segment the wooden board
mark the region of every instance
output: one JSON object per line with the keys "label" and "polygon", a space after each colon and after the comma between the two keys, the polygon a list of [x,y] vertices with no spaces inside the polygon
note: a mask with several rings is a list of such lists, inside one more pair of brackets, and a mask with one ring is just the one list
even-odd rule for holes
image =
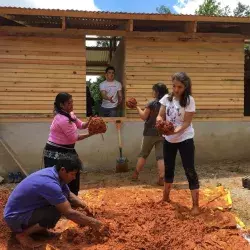
{"label": "wooden board", "polygon": [[[126,76],[126,92],[127,98],[132,97],[136,97],[140,107],[145,107],[146,103],[152,99],[152,85],[158,82],[162,82],[166,84],[170,91],[172,87],[171,77],[175,72],[186,71],[192,80],[192,91],[196,102],[197,112],[194,117],[202,119],[231,119],[243,117],[244,111],[244,60],[243,41],[236,38],[228,39],[215,37],[211,36],[203,39],[180,41],[177,37],[173,37],[127,38],[127,44],[125,70]],[[134,119],[138,118],[138,111],[127,109],[127,116]]]}
{"label": "wooden board", "polygon": [[86,62],[85,43],[84,39],[48,38],[26,37],[7,37],[2,36],[0,40],[0,114],[23,114],[51,115],[53,110],[53,105],[56,95],[60,92],[68,92],[73,95],[75,112],[86,113]]}

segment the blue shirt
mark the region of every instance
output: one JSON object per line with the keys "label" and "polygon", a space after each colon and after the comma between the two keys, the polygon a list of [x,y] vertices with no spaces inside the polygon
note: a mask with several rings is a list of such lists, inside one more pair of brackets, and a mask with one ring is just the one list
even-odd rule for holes
{"label": "blue shirt", "polygon": [[21,182],[17,186],[11,194],[8,200],[4,210],[4,218],[9,227],[15,232],[22,232],[23,226],[27,226],[33,212],[36,209],[52,205],[53,206],[62,203],[66,201],[69,195],[69,190],[68,185],[61,182],[60,181],[58,173],[54,167],[50,167],[38,171],[30,175]]}

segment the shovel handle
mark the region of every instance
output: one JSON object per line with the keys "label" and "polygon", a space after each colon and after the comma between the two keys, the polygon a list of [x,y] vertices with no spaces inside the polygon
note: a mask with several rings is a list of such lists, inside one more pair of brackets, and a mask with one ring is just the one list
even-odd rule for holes
{"label": "shovel handle", "polygon": [[116,125],[118,133],[118,136],[119,148],[122,148],[121,133],[121,122],[117,121],[116,120]]}

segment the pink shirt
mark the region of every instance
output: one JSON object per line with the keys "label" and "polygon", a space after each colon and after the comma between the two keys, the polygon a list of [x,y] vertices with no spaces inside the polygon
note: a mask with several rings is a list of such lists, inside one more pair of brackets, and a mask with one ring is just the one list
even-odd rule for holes
{"label": "pink shirt", "polygon": [[77,118],[76,117],[72,111],[71,116],[73,118],[77,120],[74,122],[69,121],[69,120],[66,116],[59,114],[57,114],[54,118],[52,123],[50,127],[50,131],[48,140],[52,142],[57,144],[64,145],[74,144],[78,139],[78,134],[77,129],[82,129],[83,122]]}

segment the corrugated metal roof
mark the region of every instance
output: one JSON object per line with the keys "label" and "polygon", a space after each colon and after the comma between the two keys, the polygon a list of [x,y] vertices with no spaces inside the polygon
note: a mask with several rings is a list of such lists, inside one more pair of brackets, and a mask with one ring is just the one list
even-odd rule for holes
{"label": "corrugated metal roof", "polygon": [[[58,11],[70,12],[68,11],[75,12],[88,13],[99,14],[97,13],[104,14],[118,14],[137,15],[155,15],[160,16],[164,15],[179,16],[200,16],[202,15],[183,14],[172,13],[170,14],[163,14],[155,12],[147,13],[149,12],[131,12],[113,11],[115,12],[107,11],[88,11],[84,10],[68,9],[53,9],[35,8],[29,8],[10,6],[0,6],[0,10],[2,8],[16,9],[25,10],[49,11],[53,12]],[[245,18],[249,19],[249,17],[236,17],[232,15],[226,16],[207,15],[203,15],[201,16],[210,17],[228,17],[241,18]]]}
{"label": "corrugated metal roof", "polygon": [[87,62],[108,62],[109,60],[109,51],[105,50],[104,51],[100,50],[96,51],[94,50],[90,50],[86,49],[86,56]]}

